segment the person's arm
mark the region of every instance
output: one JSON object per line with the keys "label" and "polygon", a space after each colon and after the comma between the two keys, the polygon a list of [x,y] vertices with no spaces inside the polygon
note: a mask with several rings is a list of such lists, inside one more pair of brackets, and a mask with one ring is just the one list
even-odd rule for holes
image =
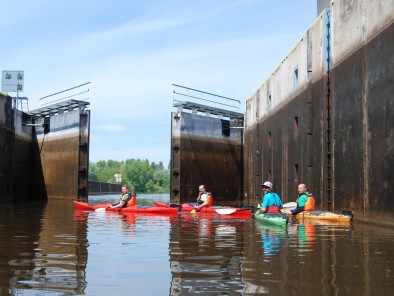
{"label": "person's arm", "polygon": [[268,194],[266,194],[263,198],[263,202],[261,207],[260,209],[260,213],[264,213],[266,210],[268,206]]}
{"label": "person's arm", "polygon": [[202,208],[203,207],[207,206],[208,204],[208,200],[206,199],[203,203],[203,204],[197,206],[197,204],[195,208],[198,210]]}
{"label": "person's arm", "polygon": [[197,198],[196,203],[195,202],[194,208],[197,209],[197,205],[198,206],[201,195],[199,194]]}
{"label": "person's arm", "polygon": [[128,194],[124,194],[120,200],[119,203],[113,206],[111,204],[110,208],[122,208],[124,206],[128,199]]}
{"label": "person's arm", "polygon": [[124,204],[124,202],[122,201],[117,204],[113,206],[112,204],[110,207],[111,208],[122,208]]}

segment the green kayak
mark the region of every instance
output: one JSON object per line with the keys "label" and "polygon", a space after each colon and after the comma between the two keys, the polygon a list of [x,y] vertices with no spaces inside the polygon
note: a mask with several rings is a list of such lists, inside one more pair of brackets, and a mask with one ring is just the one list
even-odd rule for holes
{"label": "green kayak", "polygon": [[283,213],[277,212],[273,213],[259,213],[255,214],[255,218],[261,223],[264,224],[282,226],[286,226],[288,222],[288,215]]}

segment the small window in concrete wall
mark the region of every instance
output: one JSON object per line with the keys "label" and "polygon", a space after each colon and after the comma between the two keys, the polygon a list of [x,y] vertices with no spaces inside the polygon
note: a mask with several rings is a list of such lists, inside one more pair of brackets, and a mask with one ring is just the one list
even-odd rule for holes
{"label": "small window in concrete wall", "polygon": [[298,68],[297,66],[294,70],[294,88],[297,89],[299,85],[299,79]]}
{"label": "small window in concrete wall", "polygon": [[295,164],[294,169],[295,167],[294,172],[294,181],[297,182],[298,182],[299,178],[299,173],[298,164]]}
{"label": "small window in concrete wall", "polygon": [[294,133],[298,133],[298,127],[299,129],[298,122],[298,116],[296,116],[294,120]]}
{"label": "small window in concrete wall", "polygon": [[269,132],[268,137],[268,146],[271,146],[272,144],[272,137],[271,132]]}
{"label": "small window in concrete wall", "polygon": [[271,93],[269,93],[267,99],[267,110],[271,110],[272,106],[272,98]]}
{"label": "small window in concrete wall", "polygon": [[222,126],[222,135],[226,137],[229,137],[230,135],[230,122],[227,120],[221,120]]}

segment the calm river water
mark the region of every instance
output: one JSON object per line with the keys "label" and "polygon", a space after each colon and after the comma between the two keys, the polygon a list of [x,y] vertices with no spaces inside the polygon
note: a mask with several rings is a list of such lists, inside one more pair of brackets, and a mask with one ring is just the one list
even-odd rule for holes
{"label": "calm river water", "polygon": [[[253,219],[228,219],[218,216],[185,213],[174,217],[131,214],[124,215],[104,212],[77,212],[70,201],[54,200],[44,204],[0,204],[0,295],[187,295],[191,294],[212,295],[394,295],[394,232],[391,228],[377,227],[356,221],[351,225],[325,224],[290,222],[286,230],[263,226]],[[138,204],[152,204],[154,199],[168,201],[169,195],[139,195]],[[90,203],[117,200],[116,195],[90,197]]]}

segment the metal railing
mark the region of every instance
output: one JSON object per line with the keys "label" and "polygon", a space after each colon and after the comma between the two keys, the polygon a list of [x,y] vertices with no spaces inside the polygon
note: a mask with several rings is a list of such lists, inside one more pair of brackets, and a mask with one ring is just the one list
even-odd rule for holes
{"label": "metal railing", "polygon": [[88,194],[91,195],[110,194],[121,194],[121,189],[122,185],[120,184],[116,184],[103,182],[90,180],[88,182]]}
{"label": "metal railing", "polygon": [[[181,104],[185,102],[196,103],[207,106],[233,111],[240,112],[241,101],[234,99],[214,94],[175,84],[172,84],[173,102],[173,106],[176,106],[177,104]],[[186,98],[182,100],[177,98],[179,96]]]}
{"label": "metal railing", "polygon": [[60,103],[58,102],[66,101],[72,99],[83,101],[91,100],[90,99],[90,82],[89,82],[82,84],[62,91],[43,97],[39,99],[40,105],[42,107],[55,103]]}

